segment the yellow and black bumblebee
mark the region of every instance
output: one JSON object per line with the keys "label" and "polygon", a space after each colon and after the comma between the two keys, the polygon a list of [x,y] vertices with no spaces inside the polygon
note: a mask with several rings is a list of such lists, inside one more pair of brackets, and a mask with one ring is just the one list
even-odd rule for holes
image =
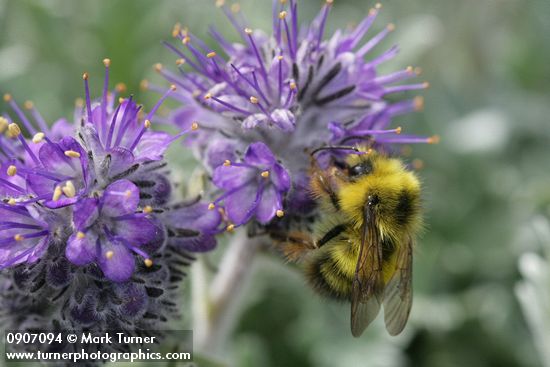
{"label": "yellow and black bumblebee", "polygon": [[375,318],[383,304],[385,324],[390,335],[397,335],[404,329],[410,313],[412,301],[412,258],[415,238],[422,226],[421,199],[421,187],[417,176],[407,168],[401,160],[365,147],[353,147],[354,151],[338,164],[332,164],[322,170],[313,158],[310,174],[310,187],[319,208],[311,233],[297,231],[288,233],[282,238],[285,255],[291,260],[299,261],[303,264],[305,273],[311,285],[320,293],[328,297],[351,302],[351,332],[357,338]]}

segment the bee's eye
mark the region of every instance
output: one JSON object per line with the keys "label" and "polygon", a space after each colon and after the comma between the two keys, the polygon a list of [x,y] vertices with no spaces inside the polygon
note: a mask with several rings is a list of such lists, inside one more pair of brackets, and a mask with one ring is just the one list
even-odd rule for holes
{"label": "bee's eye", "polygon": [[349,168],[349,173],[351,177],[357,177],[362,176],[368,174],[372,172],[372,165],[368,162],[363,162]]}

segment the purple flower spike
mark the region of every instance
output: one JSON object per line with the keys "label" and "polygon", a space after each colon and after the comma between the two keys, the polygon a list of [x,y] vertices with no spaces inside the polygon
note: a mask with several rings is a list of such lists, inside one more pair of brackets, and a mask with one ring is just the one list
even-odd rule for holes
{"label": "purple flower spike", "polygon": [[211,208],[222,201],[229,220],[236,226],[244,224],[254,216],[261,223],[266,224],[276,216],[283,217],[283,196],[290,188],[291,180],[288,172],[281,164],[277,162],[275,157],[268,147],[261,141],[250,145],[246,151],[242,163],[233,163],[228,161],[214,170],[213,183],[220,188],[225,190],[224,194],[215,201]]}
{"label": "purple flower spike", "polygon": [[[311,161],[309,153],[318,148],[329,145],[347,146],[370,145],[379,150],[390,151],[398,144],[435,142],[435,138],[401,136],[401,128],[391,127],[394,117],[422,109],[422,97],[409,97],[397,102],[395,95],[428,88],[428,83],[406,83],[410,79],[417,77],[420,70],[410,67],[388,74],[380,74],[377,68],[397,55],[398,49],[394,46],[378,52],[382,42],[395,27],[392,23],[367,38],[381,7],[378,3],[354,29],[326,35],[324,30],[334,2],[328,0],[311,23],[299,26],[297,0],[273,0],[272,35],[248,27],[246,20],[238,10],[232,11],[222,0],[218,4],[240,36],[240,43],[231,42],[213,27],[210,32],[218,46],[213,49],[178,24],[172,29],[178,45],[165,42],[166,47],[177,55],[178,72],[172,72],[158,64],[155,68],[166,80],[178,86],[178,91],[171,96],[183,105],[173,112],[169,121],[184,130],[193,121],[199,121],[204,128],[187,141],[213,176],[215,184],[226,191],[222,198],[229,218],[237,226],[255,217],[260,223],[266,223],[280,210],[287,207],[289,214],[301,215],[314,207],[312,198],[302,192],[308,185],[307,178]],[[245,158],[244,163],[217,167],[225,160],[231,161],[248,147],[261,142],[278,163],[268,169],[285,166],[292,178],[291,187],[277,187],[273,178],[258,180],[256,171],[264,169]],[[343,158],[341,153],[328,150],[319,155],[326,161]],[[149,84],[150,89],[162,92],[162,88]],[[282,194],[288,190],[284,203]]]}

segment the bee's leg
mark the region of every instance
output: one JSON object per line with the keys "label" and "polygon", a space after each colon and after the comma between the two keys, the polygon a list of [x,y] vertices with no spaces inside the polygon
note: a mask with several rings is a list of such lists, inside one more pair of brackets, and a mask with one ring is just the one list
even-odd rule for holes
{"label": "bee's leg", "polygon": [[341,181],[341,179],[337,174],[338,169],[334,167],[330,169],[330,173],[321,170],[313,172],[311,180],[311,188],[314,194],[322,198],[327,198],[336,211],[340,210],[339,200],[337,193],[338,181]]}
{"label": "bee's leg", "polygon": [[271,233],[271,237],[278,242],[278,246],[282,251],[287,260],[295,262],[298,261],[311,251],[318,248],[312,238],[308,233],[295,231],[293,232],[285,233],[279,232],[275,233]]}

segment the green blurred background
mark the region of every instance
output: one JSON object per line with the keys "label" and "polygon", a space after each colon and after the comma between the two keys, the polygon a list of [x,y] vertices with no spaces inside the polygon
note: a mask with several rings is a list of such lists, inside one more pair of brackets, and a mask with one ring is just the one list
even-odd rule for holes
{"label": "green blurred background", "polygon": [[[348,306],[322,300],[306,287],[299,273],[272,255],[260,256],[249,292],[241,302],[242,316],[230,340],[228,360],[238,366],[424,366],[428,367],[525,366],[550,366],[550,227],[547,219],[550,213],[550,2],[546,0],[427,0],[423,1],[387,0],[375,28],[380,29],[392,21],[398,28],[377,52],[398,42],[402,51],[398,58],[384,66],[383,72],[410,65],[423,67],[422,80],[429,80],[432,87],[425,92],[425,111],[398,119],[394,126],[401,125],[408,131],[443,137],[440,145],[415,147],[413,157],[423,159],[425,166],[421,173],[425,186],[428,229],[419,242],[414,264],[415,297],[410,323],[401,337],[389,338],[379,320],[360,339],[353,339],[349,333]],[[103,76],[102,58],[112,58],[112,82],[124,81],[149,108],[158,97],[155,93],[137,91],[142,77],[163,83],[150,67],[157,62],[174,66],[175,57],[162,46],[160,40],[169,39],[173,23],[178,21],[206,40],[207,24],[216,24],[231,40],[238,37],[212,1],[171,0],[106,0],[84,1],[60,0],[0,0],[0,93],[10,92],[18,101],[32,100],[49,122],[71,113],[75,97],[83,97],[82,71],[91,73],[92,94],[99,95]],[[329,30],[359,22],[374,2],[361,0],[336,0],[329,21]],[[270,28],[271,5],[269,0],[242,0],[240,5],[254,27]],[[318,0],[298,0],[302,19],[311,19],[323,3]]]}

